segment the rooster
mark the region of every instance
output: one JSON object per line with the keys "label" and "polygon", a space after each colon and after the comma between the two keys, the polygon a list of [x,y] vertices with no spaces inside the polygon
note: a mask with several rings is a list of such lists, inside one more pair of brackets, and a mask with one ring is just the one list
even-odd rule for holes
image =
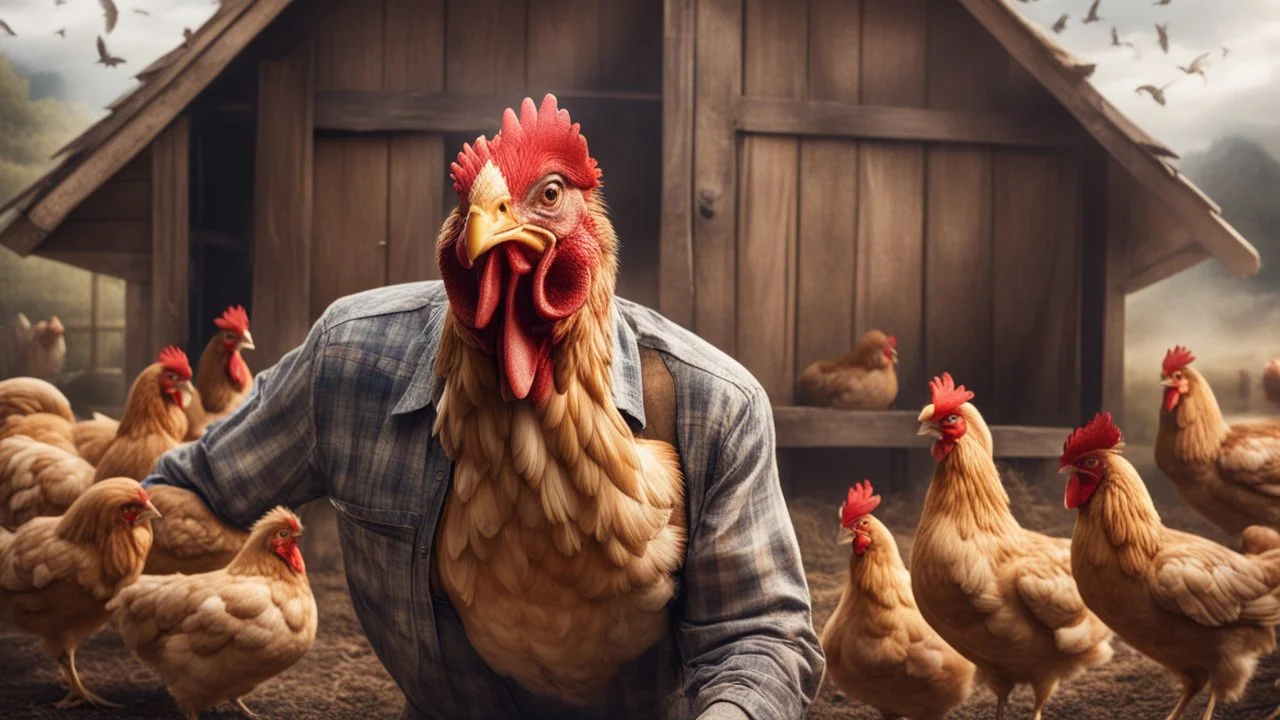
{"label": "rooster", "polygon": [[1058,685],[1081,671],[1107,662],[1112,657],[1111,631],[1084,606],[1070,572],[1069,541],[1045,536],[1022,528],[1012,514],[994,459],[990,430],[970,400],[975,396],[945,373],[930,383],[931,399],[919,415],[920,434],[934,437],[931,453],[937,463],[927,494],[912,552],[912,589],[923,616],[945,641],[976,665],[985,683],[997,697],[997,718],[1002,717],[1009,693],[1016,684],[1029,683],[1035,694],[1035,716],[1038,720]]}
{"label": "rooster", "polygon": [[120,707],[99,697],[82,684],[75,665],[75,652],[78,644],[102,626],[110,616],[106,606],[111,597],[138,578],[152,541],[150,519],[159,516],[139,482],[125,478],[111,478],[95,484],[78,497],[63,516],[39,518],[25,524],[15,532],[0,531],[0,615],[19,630],[39,636],[45,653],[59,663],[61,677],[69,687],[69,693],[57,706],[64,708],[86,703],[109,707]]}
{"label": "rooster", "polygon": [[1272,358],[1265,366],[1262,379],[1262,384],[1265,396],[1271,402],[1280,406],[1280,358]]}
{"label": "rooster", "polygon": [[120,422],[95,411],[91,419],[80,421],[75,424],[72,431],[74,443],[79,454],[91,464],[96,466],[117,434]]}
{"label": "rooster", "polygon": [[600,194],[600,172],[578,127],[548,94],[539,108],[526,98],[519,116],[507,109],[499,135],[466,145],[451,169],[460,204],[445,222],[436,247],[449,305],[435,372],[444,379],[434,431],[455,467],[438,534],[436,558],[440,581],[475,649],[490,667],[536,694],[579,706],[595,701],[621,665],[638,657],[665,635],[685,545],[684,485],[676,450],[665,442],[637,439],[615,406],[612,393],[613,298],[617,269],[617,240]]}
{"label": "rooster", "polygon": [[119,593],[107,607],[117,613],[117,625],[126,646],[161,676],[181,711],[189,718],[197,718],[200,711],[224,701],[232,701],[248,718],[256,718],[240,697],[296,663],[313,645],[317,627],[317,609],[297,543],[303,529],[296,515],[281,506],[269,511],[255,524],[244,547],[224,570],[195,575],[145,576]]}
{"label": "rooster", "polygon": [[1210,385],[1191,364],[1196,358],[1186,347],[1178,346],[1167,352],[1162,365],[1163,398],[1155,447],[1156,463],[1189,506],[1234,537],[1251,525],[1280,526],[1280,440],[1280,419],[1228,426]]}
{"label": "rooster", "polygon": [[[1108,414],[1101,414],[1069,436],[1060,463],[1063,473],[1070,475],[1065,496],[1066,508],[1079,510],[1072,542],[1072,569],[1085,603],[1136,649],[1172,671],[1184,690],[1169,718],[1179,718],[1193,698],[1208,684],[1211,694],[1203,718],[1211,718],[1216,703],[1239,700],[1261,657],[1275,650],[1274,628],[1280,621],[1280,549],[1270,549],[1247,557],[1201,537],[1165,528],[1138,471],[1121,455],[1122,433]],[[1262,545],[1274,545],[1274,532],[1269,540]]]}
{"label": "rooster", "polygon": [[57,316],[32,324],[25,314],[19,312],[4,329],[8,337],[3,339],[4,345],[0,350],[3,355],[0,359],[0,377],[15,376],[29,376],[44,379],[53,378],[63,371],[66,353],[65,328]]}
{"label": "rooster", "polygon": [[192,372],[185,353],[172,345],[160,351],[157,361],[142,371],[131,387],[116,437],[106,451],[97,467],[97,478],[121,476],[142,480],[149,474],[159,456],[181,443],[187,433],[188,421],[184,410],[194,391],[191,381]]}
{"label": "rooster", "polygon": [[200,359],[195,378],[196,393],[186,410],[190,425],[185,439],[192,440],[201,436],[210,423],[228,414],[241,404],[252,388],[253,376],[240,351],[254,349],[253,339],[249,331],[249,317],[242,306],[231,306],[214,322],[219,331],[208,343]]}
{"label": "rooster", "polygon": [[975,666],[957,653],[925,622],[912,597],[910,576],[903,563],[892,533],[872,514],[880,502],[868,480],[849,490],[846,501],[840,509],[841,529],[837,542],[852,545],[848,580],[836,608],[823,630],[821,641],[833,682],[851,697],[870,705],[889,718],[943,718],[950,709],[962,703],[971,691]]}
{"label": "rooster", "polygon": [[808,366],[801,374],[798,382],[802,396],[811,405],[857,410],[886,410],[891,406],[898,392],[898,383],[895,367],[898,361],[895,337],[886,335],[878,330],[871,330],[865,334],[855,348],[844,356],[834,361],[818,361]]}
{"label": "rooster", "polygon": [[59,389],[47,381],[30,377],[18,377],[0,380],[0,420],[13,415],[28,415],[38,413],[50,413],[60,416],[69,422],[74,422],[75,418],[68,400]]}
{"label": "rooster", "polygon": [[0,526],[13,530],[35,517],[62,515],[79,496],[94,482],[95,470],[93,466],[72,452],[48,445],[30,437],[21,435],[0,440]]}

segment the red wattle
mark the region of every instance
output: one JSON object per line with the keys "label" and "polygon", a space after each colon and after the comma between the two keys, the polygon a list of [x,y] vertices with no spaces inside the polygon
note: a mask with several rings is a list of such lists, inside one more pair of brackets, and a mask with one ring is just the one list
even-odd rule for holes
{"label": "red wattle", "polygon": [[591,270],[597,263],[596,253],[590,244],[571,236],[562,243],[549,248],[538,264],[534,274],[533,303],[538,315],[545,320],[556,321],[566,318],[578,311],[586,302],[591,286]]}
{"label": "red wattle", "polygon": [[1065,490],[1064,503],[1065,508],[1069,510],[1079,507],[1082,503],[1082,489],[1079,474],[1072,474],[1069,479]]}
{"label": "red wattle", "polygon": [[1167,387],[1164,392],[1163,403],[1166,411],[1172,411],[1176,406],[1180,398],[1180,393],[1177,387]]}
{"label": "red wattle", "polygon": [[477,292],[477,299],[474,322],[474,329],[482,329],[488,326],[496,311],[502,295],[502,267],[501,258],[490,253],[479,259],[484,268],[480,271],[480,280]]}
{"label": "red wattle", "polygon": [[503,368],[512,394],[515,399],[522,399],[528,396],[537,372],[540,352],[539,344],[520,317],[517,295],[518,288],[521,284],[522,276],[512,273],[508,280],[508,286],[504,311],[503,346]]}

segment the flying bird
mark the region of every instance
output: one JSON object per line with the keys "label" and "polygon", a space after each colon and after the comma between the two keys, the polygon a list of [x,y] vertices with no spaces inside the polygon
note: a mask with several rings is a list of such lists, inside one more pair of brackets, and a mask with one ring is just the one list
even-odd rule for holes
{"label": "flying bird", "polygon": [[107,49],[104,41],[100,35],[97,39],[97,47],[99,58],[95,64],[102,64],[109,68],[126,62],[123,58],[117,57],[110,54]]}
{"label": "flying bird", "polygon": [[0,19],[0,31],[2,31],[6,34],[10,36],[16,36],[16,34],[8,24],[4,21]]}
{"label": "flying bird", "polygon": [[1177,68],[1188,75],[1200,75],[1207,86],[1207,76],[1204,70],[1208,67],[1207,60],[1211,53],[1204,53],[1193,60],[1189,66],[1179,66]]}
{"label": "flying bird", "polygon": [[66,30],[66,28],[62,28],[60,29],[55,31],[54,35],[55,34],[63,38],[65,38]]}
{"label": "flying bird", "polygon": [[1136,54],[1140,54],[1140,52],[1136,46],[1131,42],[1120,40],[1116,27],[1112,25],[1111,32],[1111,45],[1117,47],[1127,47],[1133,50]]}
{"label": "flying bird", "polygon": [[1152,5],[1157,6],[1163,6],[1171,4],[1172,0],[1158,0]]}
{"label": "flying bird", "polygon": [[146,16],[150,16],[149,11],[139,8],[133,8],[132,11],[136,14]]}
{"label": "flying bird", "polygon": [[1227,58],[1230,52],[1230,48],[1226,46],[1222,46],[1221,51],[1221,56],[1224,60]]}
{"label": "flying bird", "polygon": [[1098,22],[1102,19],[1098,14],[1098,12],[1101,0],[1094,0],[1090,8],[1086,17],[1082,22],[1082,24],[1089,24]]}
{"label": "flying bird", "polygon": [[1162,106],[1166,106],[1165,90],[1173,84],[1172,82],[1161,87],[1157,87],[1153,85],[1144,85],[1137,88],[1136,93],[1141,94],[1145,92],[1151,96],[1153,100]]}
{"label": "flying bird", "polygon": [[65,5],[67,1],[68,0],[55,0],[55,5],[58,6]]}
{"label": "flying bird", "polygon": [[111,33],[115,27],[118,19],[118,10],[113,0],[100,0],[100,4],[104,12],[105,30],[107,34]]}
{"label": "flying bird", "polygon": [[1065,29],[1070,15],[1065,13],[1052,25],[1052,30],[1056,33],[1062,33]]}
{"label": "flying bird", "polygon": [[1159,47],[1168,55],[1169,49],[1168,28],[1168,24],[1157,24],[1155,25],[1158,35]]}

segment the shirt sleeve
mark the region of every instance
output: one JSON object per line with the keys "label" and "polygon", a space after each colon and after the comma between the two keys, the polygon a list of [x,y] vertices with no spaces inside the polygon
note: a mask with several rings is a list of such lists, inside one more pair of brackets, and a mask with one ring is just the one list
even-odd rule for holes
{"label": "shirt sleeve", "polygon": [[247,528],[272,507],[283,505],[295,508],[324,494],[324,483],[314,464],[317,439],[314,408],[314,374],[324,335],[323,318],[313,326],[304,344],[287,353],[275,366],[256,375],[252,391],[241,406],[226,417],[212,424],[199,441],[187,443],[162,456],[143,486],[162,484],[186,488],[198,494],[218,517],[234,525]]}
{"label": "shirt sleeve", "polygon": [[803,718],[821,683],[825,664],[812,622],[810,597],[794,530],[781,490],[775,455],[775,433],[769,400],[758,387],[749,396],[725,435],[690,542],[685,573],[685,608],[679,624],[679,640],[686,667],[686,694],[693,698],[695,713],[704,717],[725,717],[723,703],[732,703],[754,720]]}

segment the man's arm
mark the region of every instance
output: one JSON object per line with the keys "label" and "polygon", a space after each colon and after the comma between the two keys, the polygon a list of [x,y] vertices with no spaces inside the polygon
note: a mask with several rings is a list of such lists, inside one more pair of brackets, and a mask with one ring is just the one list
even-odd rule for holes
{"label": "man's arm", "polygon": [[820,685],[825,664],[812,623],[810,600],[795,534],[781,491],[775,456],[775,433],[769,402],[762,390],[754,390],[724,436],[713,478],[709,479],[697,526],[691,530],[689,554],[684,574],[686,586],[685,609],[679,625],[680,644],[687,668],[686,692],[694,699],[695,711],[707,720],[748,717],[757,720],[803,718]]}
{"label": "man's arm", "polygon": [[313,400],[314,372],[324,335],[321,318],[313,327],[303,345],[286,354],[275,366],[255,376],[254,388],[241,406],[225,418],[214,423],[199,441],[188,443],[162,456],[144,486],[161,483],[195,491],[219,517],[237,526],[249,528],[264,512],[277,505],[295,507],[324,494],[323,482],[314,467],[317,438]]}

